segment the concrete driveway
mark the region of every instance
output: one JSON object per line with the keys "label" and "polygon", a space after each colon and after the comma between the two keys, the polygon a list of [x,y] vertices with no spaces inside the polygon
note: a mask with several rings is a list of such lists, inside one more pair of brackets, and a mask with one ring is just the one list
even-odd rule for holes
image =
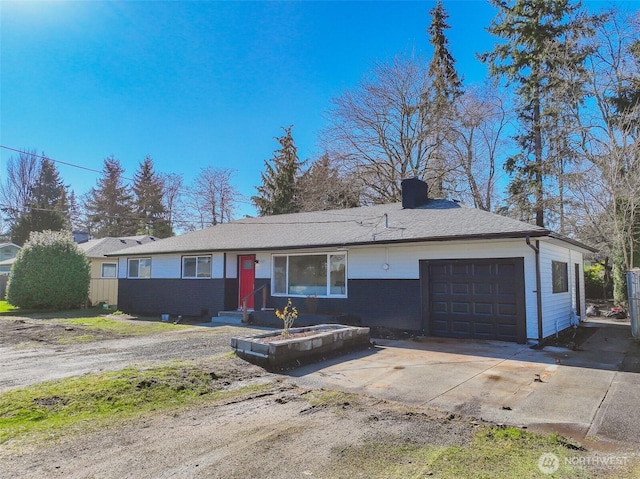
{"label": "concrete driveway", "polygon": [[418,408],[431,408],[511,425],[524,426],[535,430],[554,431],[576,438],[612,442],[637,449],[640,445],[640,374],[621,370],[639,371],[640,345],[632,340],[629,325],[603,321],[586,323],[599,329],[577,351],[552,347],[536,350],[528,346],[504,342],[429,338],[418,338],[414,340],[376,340],[376,347],[298,369],[289,374],[297,384],[309,387],[324,387],[368,395],[402,403]]}

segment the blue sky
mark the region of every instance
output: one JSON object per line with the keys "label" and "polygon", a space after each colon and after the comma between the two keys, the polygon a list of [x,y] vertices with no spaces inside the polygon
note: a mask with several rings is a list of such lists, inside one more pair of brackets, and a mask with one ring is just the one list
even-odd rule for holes
{"label": "blue sky", "polygon": [[[376,61],[384,61],[400,53],[415,52],[429,56],[431,51],[426,31],[434,2],[215,2],[209,1],[41,2],[1,0],[0,11],[0,144],[19,149],[34,149],[54,159],[101,170],[104,158],[112,155],[121,161],[129,178],[147,154],[153,158],[157,171],[183,174],[188,185],[203,167],[235,168],[234,183],[247,198],[254,194],[265,160],[271,158],[282,126],[294,125],[293,133],[302,161],[317,153],[316,137],[325,124],[332,98],[355,86]],[[448,34],[457,68],[467,84],[484,81],[487,69],[475,57],[475,53],[491,50],[495,40],[485,31],[496,11],[484,0],[443,1],[450,18]],[[95,185],[98,174],[58,164],[62,178],[80,195]],[[0,178],[6,174],[6,161],[16,153],[0,148]],[[256,214],[252,206],[242,203],[237,215]],[[602,2],[588,2],[594,8]]]}

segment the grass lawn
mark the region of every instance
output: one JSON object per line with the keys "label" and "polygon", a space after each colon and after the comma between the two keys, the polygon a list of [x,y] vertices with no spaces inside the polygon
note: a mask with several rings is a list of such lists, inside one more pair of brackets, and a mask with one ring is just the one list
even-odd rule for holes
{"label": "grass lawn", "polygon": [[169,322],[159,322],[155,320],[145,319],[121,319],[113,316],[109,317],[100,315],[74,318],[55,318],[51,321],[56,323],[73,326],[78,326],[89,331],[102,331],[122,336],[130,336],[151,334],[180,329],[185,329],[191,327],[187,325],[175,325]]}
{"label": "grass lawn", "polygon": [[0,313],[12,311],[17,309],[17,308],[11,305],[6,301],[0,301]]}
{"label": "grass lawn", "polygon": [[[442,447],[399,442],[381,443],[374,440],[359,446],[340,451],[337,468],[347,477],[390,478],[421,479],[427,477],[435,477],[443,479],[532,479],[545,477],[567,479],[590,479],[595,478],[608,479],[637,478],[640,471],[640,466],[637,462],[600,471],[595,476],[593,468],[585,465],[586,461],[594,458],[594,453],[587,452],[566,439],[555,434],[538,434],[511,427],[486,427],[478,428],[471,443],[465,446]],[[543,473],[539,466],[542,456],[550,454],[558,469],[549,475]]]}
{"label": "grass lawn", "polygon": [[[197,367],[192,363],[174,362],[163,366],[146,369],[131,367],[115,372],[98,373],[48,382],[0,394],[0,446],[10,441],[14,446],[24,441],[35,441],[58,438],[68,432],[107,424],[153,411],[163,410],[193,403],[205,399],[210,401],[242,396],[269,386],[246,386],[229,390],[225,389],[226,382],[210,368]],[[228,361],[227,357],[219,357],[218,362]]]}

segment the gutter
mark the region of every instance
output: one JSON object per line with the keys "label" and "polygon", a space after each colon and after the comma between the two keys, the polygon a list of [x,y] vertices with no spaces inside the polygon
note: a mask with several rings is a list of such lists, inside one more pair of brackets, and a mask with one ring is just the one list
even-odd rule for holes
{"label": "gutter", "polygon": [[[341,248],[353,246],[363,246],[424,243],[450,241],[483,240],[510,239],[517,239],[529,237],[536,237],[549,236],[550,232],[546,230],[535,231],[504,233],[491,233],[451,236],[436,236],[427,238],[421,237],[415,238],[352,242],[348,241],[317,244],[295,244],[279,246],[265,246],[253,247],[249,246],[213,248],[206,247],[190,249],[172,248],[168,250],[155,250],[139,251],[124,249],[104,255],[109,257],[126,256],[130,257],[170,254],[184,254],[222,252],[240,253],[245,252],[251,253],[261,251],[275,251]],[[134,249],[142,248],[143,245]]]}
{"label": "gutter", "polygon": [[536,266],[536,284],[537,306],[538,334],[538,345],[540,345],[543,338],[542,309],[541,277],[540,268],[540,249],[539,247],[540,243],[537,239],[535,247],[531,244],[529,236],[526,236],[525,239],[527,245],[535,252]]}

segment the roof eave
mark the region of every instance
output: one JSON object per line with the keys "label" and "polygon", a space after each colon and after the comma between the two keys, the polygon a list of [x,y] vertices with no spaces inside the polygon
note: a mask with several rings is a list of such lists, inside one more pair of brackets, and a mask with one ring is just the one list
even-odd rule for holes
{"label": "roof eave", "polygon": [[594,253],[598,251],[598,249],[591,246],[585,244],[577,240],[555,233],[551,232],[548,236],[553,239],[565,242],[582,249],[587,252]]}
{"label": "roof eave", "polygon": [[515,232],[495,233],[488,233],[468,235],[446,236],[394,239],[385,239],[365,241],[313,244],[298,244],[282,246],[260,247],[214,248],[182,249],[176,249],[153,252],[134,252],[122,250],[104,255],[108,257],[133,256],[143,256],[177,254],[190,254],[216,252],[232,252],[277,251],[297,249],[310,249],[337,248],[351,246],[362,246],[388,244],[420,243],[431,242],[478,240],[517,239],[521,238],[550,236],[551,232],[546,230],[536,230]]}

